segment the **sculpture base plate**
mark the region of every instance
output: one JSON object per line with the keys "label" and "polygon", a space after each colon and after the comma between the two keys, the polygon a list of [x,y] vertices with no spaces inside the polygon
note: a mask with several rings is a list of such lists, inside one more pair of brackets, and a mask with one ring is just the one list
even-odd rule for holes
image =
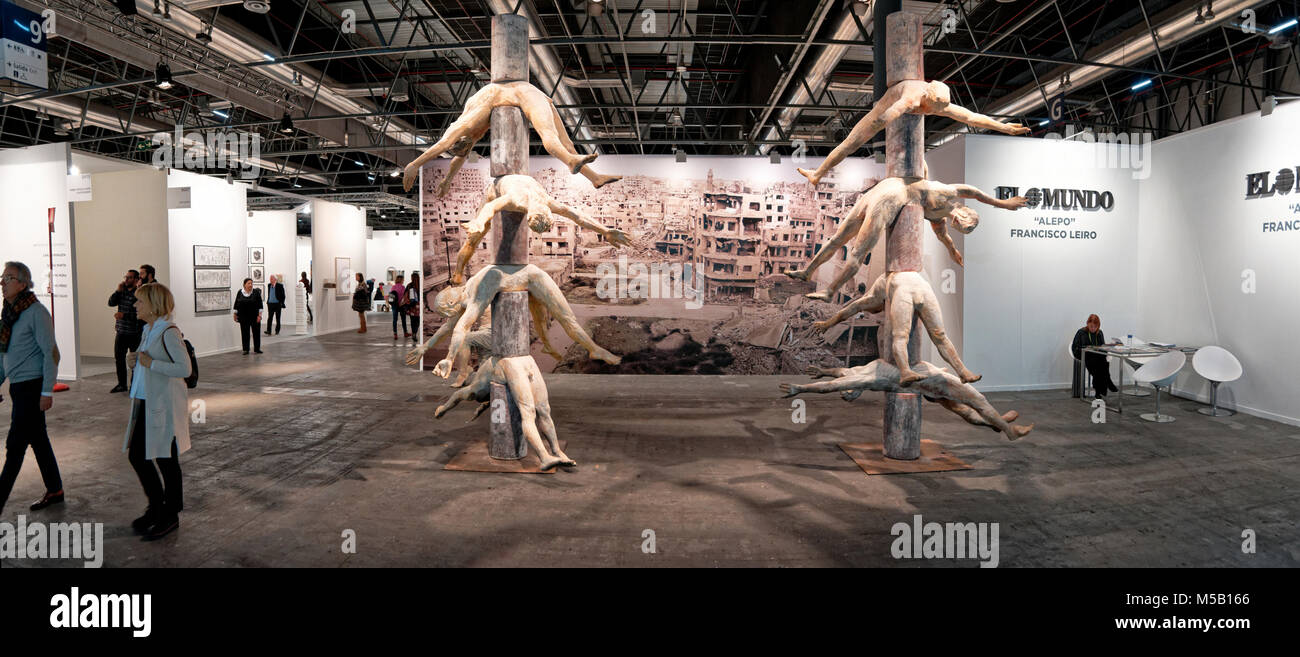
{"label": "sculpture base plate", "polygon": [[933,441],[922,439],[921,444],[921,456],[914,460],[897,460],[884,456],[883,443],[866,443],[838,444],[839,448],[844,451],[867,475],[906,474],[968,470],[973,467],[944,450],[941,445]]}
{"label": "sculpture base plate", "polygon": [[[497,473],[554,474],[559,468],[554,467],[548,470],[541,470],[539,457],[531,449],[524,458],[516,460],[504,460],[491,458],[488,454],[487,441],[472,441],[446,464],[443,469],[453,471]],[[567,441],[560,440],[561,451],[567,447]]]}

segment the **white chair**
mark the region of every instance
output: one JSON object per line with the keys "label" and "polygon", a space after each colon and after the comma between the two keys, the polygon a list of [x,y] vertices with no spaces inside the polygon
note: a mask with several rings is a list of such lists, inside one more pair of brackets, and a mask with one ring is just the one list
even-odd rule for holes
{"label": "white chair", "polygon": [[1217,417],[1234,415],[1235,411],[1217,408],[1217,389],[1220,383],[1234,381],[1241,377],[1243,370],[1239,361],[1229,352],[1221,347],[1212,345],[1203,347],[1197,350],[1192,359],[1193,368],[1201,376],[1211,382],[1211,406],[1196,409],[1201,414]]}
{"label": "white chair", "polygon": [[1164,423],[1175,421],[1174,416],[1160,414],[1160,387],[1170,387],[1174,379],[1186,362],[1186,355],[1180,351],[1171,351],[1154,358],[1137,369],[1135,376],[1136,381],[1148,383],[1156,389],[1156,408],[1155,413],[1147,413],[1139,415],[1142,419],[1153,422]]}
{"label": "white chair", "polygon": [[[1152,395],[1151,391],[1141,388],[1134,377],[1136,372],[1137,367],[1156,357],[1156,355],[1139,355],[1129,357],[1123,360],[1121,366],[1126,373],[1128,379],[1134,381],[1133,385],[1130,389],[1121,390],[1121,394],[1137,397],[1146,397]],[[1130,347],[1139,347],[1146,346],[1148,342],[1133,336]]]}

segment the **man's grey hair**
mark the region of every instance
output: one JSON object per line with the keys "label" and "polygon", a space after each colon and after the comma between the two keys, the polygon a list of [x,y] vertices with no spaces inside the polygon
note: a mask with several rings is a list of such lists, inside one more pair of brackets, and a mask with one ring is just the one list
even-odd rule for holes
{"label": "man's grey hair", "polygon": [[32,282],[30,268],[23,263],[15,261],[9,261],[4,263],[4,269],[14,269],[18,282],[26,286],[27,290],[31,288]]}

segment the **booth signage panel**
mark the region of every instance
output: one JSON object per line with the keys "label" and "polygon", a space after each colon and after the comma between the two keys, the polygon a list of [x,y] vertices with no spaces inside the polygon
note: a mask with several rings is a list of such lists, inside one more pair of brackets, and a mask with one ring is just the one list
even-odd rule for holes
{"label": "booth signage panel", "polygon": [[41,89],[48,89],[48,65],[45,36],[42,29],[43,20],[40,14],[7,2],[0,0],[0,78]]}

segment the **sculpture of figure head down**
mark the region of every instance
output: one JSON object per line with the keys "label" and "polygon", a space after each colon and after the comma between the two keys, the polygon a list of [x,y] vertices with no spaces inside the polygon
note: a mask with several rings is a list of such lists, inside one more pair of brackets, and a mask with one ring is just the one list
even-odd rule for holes
{"label": "sculpture of figure head down", "polygon": [[935,80],[928,83],[926,91],[926,102],[934,109],[941,109],[951,103],[951,90],[943,81]]}
{"label": "sculpture of figure head down", "polygon": [[979,214],[975,209],[965,206],[957,206],[950,214],[951,220],[951,224],[955,229],[964,234],[970,234],[979,226]]}
{"label": "sculpture of figure head down", "polygon": [[451,286],[439,291],[435,298],[434,306],[437,312],[445,317],[451,317],[460,313],[465,309],[465,286]]}

